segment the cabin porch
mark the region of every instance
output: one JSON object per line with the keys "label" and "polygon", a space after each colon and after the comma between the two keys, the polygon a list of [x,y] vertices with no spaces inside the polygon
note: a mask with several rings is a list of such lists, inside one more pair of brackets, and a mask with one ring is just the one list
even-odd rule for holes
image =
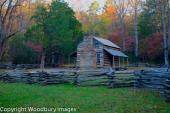
{"label": "cabin porch", "polygon": [[104,52],[104,66],[107,67],[120,68],[124,68],[128,66],[129,62],[128,61],[128,57],[126,55],[119,51],[109,49],[105,49]]}

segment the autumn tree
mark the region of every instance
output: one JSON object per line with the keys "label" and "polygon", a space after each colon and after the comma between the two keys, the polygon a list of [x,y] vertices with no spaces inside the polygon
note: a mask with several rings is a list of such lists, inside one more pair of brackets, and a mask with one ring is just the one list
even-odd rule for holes
{"label": "autumn tree", "polygon": [[168,5],[168,51],[170,51],[170,0],[166,1],[168,2],[167,5],[168,3],[167,7]]}
{"label": "autumn tree", "polygon": [[20,25],[19,27],[21,17],[22,17],[20,12],[18,11],[25,1],[26,0],[1,0],[0,3],[0,61],[2,57],[5,50],[6,45],[8,40],[9,39],[13,36],[19,32],[20,32]]}
{"label": "autumn tree", "polygon": [[167,16],[168,4],[168,0],[162,0],[158,1],[158,3],[160,7],[161,14],[162,18],[161,17],[162,23],[162,28],[163,36],[163,40],[164,44],[163,42],[164,54],[164,62],[166,66],[169,66],[169,62],[168,53],[169,55],[168,50],[168,45],[167,41],[168,43],[167,38],[167,28],[166,24]]}
{"label": "autumn tree", "polygon": [[[114,30],[111,34],[107,36],[107,40],[108,39],[119,46],[121,46],[121,42],[120,33],[121,32],[118,28],[117,30]],[[125,37],[126,47],[126,52],[132,52],[133,50],[134,40],[133,39],[127,31],[125,34],[126,39]]]}
{"label": "autumn tree", "polygon": [[145,61],[150,62],[159,63],[163,61],[163,55],[164,51],[163,46],[163,37],[162,39],[163,35],[162,32],[157,32],[152,35],[144,38],[140,40],[140,43],[142,44],[139,45],[140,49],[140,57],[143,61],[147,62]]}
{"label": "autumn tree", "polygon": [[88,12],[89,16],[91,23],[90,21],[91,24],[89,28],[89,34],[93,34],[94,36],[95,32],[95,28],[97,24],[97,18],[98,14],[97,14],[99,10],[99,3],[96,1],[94,1],[90,6]]}
{"label": "autumn tree", "polygon": [[78,20],[79,20],[82,25],[83,32],[88,33],[89,32],[89,28],[91,23],[89,22],[91,22],[89,18],[89,15],[84,11],[76,11],[75,15]]}
{"label": "autumn tree", "polygon": [[8,60],[11,60],[13,64],[38,64],[40,60],[40,55],[38,54],[40,50],[41,52],[41,48],[38,44],[34,45],[32,45],[34,44],[30,42],[24,43],[25,38],[23,34],[22,33],[18,33],[18,34],[13,37],[14,38],[9,39],[8,44],[9,42],[9,52],[8,50],[9,54],[8,52],[9,55]]}
{"label": "autumn tree", "polygon": [[135,55],[136,59],[138,59],[139,53],[139,45],[138,30],[138,17],[141,6],[141,0],[129,0],[130,5],[133,12],[132,11],[133,15],[134,19],[133,18],[134,22],[133,20],[134,26],[134,38],[135,42],[134,40],[135,44]]}
{"label": "autumn tree", "polygon": [[45,31],[46,24],[45,23],[45,18],[47,18],[47,13],[46,8],[42,7],[38,7],[35,13],[34,17],[33,17],[36,23],[36,25],[34,25],[29,29],[27,31],[25,36],[27,37],[26,41],[29,42],[33,42],[28,45],[28,46],[33,48],[35,46],[31,46],[32,43],[32,45],[37,44],[42,45],[42,49],[41,50],[43,51],[40,51],[41,55],[41,66],[40,64],[41,69],[44,69],[45,61],[45,48],[47,48],[48,42],[48,37]]}
{"label": "autumn tree", "polygon": [[104,6],[102,14],[100,15],[101,19],[104,23],[107,31],[106,34],[107,35],[111,33],[115,30],[117,26],[116,25],[117,20],[116,15],[116,9],[113,4],[112,0],[107,0]]}
{"label": "autumn tree", "polygon": [[116,13],[120,24],[121,32],[122,43],[121,46],[123,51],[125,51],[126,50],[125,45],[125,18],[127,14],[129,4],[127,0],[113,0],[113,2],[116,8]]}

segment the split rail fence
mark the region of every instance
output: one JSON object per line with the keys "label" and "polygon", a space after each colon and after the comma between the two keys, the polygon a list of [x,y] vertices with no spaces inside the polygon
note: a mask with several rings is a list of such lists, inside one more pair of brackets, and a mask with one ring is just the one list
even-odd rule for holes
{"label": "split rail fence", "polygon": [[128,87],[149,89],[159,91],[165,98],[167,102],[170,102],[170,72],[147,71],[144,70],[140,71],[123,73],[123,72],[116,73],[112,75],[108,75],[104,73],[100,73],[96,72],[97,73],[87,72],[80,73],[76,72],[57,72],[53,73],[39,72],[32,73],[23,71],[24,70],[14,70],[16,71],[11,71],[4,73],[0,75],[0,81],[11,83],[18,82],[20,82],[28,84],[39,84],[43,85],[58,84],[69,83],[74,84],[80,86],[106,86],[110,88]]}

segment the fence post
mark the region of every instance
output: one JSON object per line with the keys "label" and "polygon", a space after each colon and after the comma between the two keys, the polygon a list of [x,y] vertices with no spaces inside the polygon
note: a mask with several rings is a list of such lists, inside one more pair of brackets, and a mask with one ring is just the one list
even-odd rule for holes
{"label": "fence post", "polygon": [[[138,88],[142,88],[143,84],[142,83],[142,75],[139,75],[138,84]],[[142,74],[142,73],[141,72],[141,74]]]}
{"label": "fence post", "polygon": [[76,72],[74,72],[75,77],[74,80],[73,84],[76,85],[78,85],[79,84],[78,79],[78,73]]}
{"label": "fence post", "polygon": [[140,71],[136,72],[134,74],[137,78],[136,79],[136,83],[135,81],[134,87],[138,88],[142,88],[142,84],[143,86],[142,81],[142,72]]}
{"label": "fence post", "polygon": [[169,76],[166,80],[165,88],[165,92],[164,90],[165,94],[166,102],[170,102],[170,79]]}
{"label": "fence post", "polygon": [[108,75],[109,82],[108,85],[109,88],[114,88],[115,86],[115,80],[114,82],[115,78],[114,74],[112,75]]}

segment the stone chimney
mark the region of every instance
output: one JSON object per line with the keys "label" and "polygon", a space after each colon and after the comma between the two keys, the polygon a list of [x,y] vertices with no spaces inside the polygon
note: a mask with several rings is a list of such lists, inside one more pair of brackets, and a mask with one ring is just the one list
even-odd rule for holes
{"label": "stone chimney", "polygon": [[82,41],[88,45],[93,45],[93,36],[91,35],[85,35],[83,40],[85,41]]}

